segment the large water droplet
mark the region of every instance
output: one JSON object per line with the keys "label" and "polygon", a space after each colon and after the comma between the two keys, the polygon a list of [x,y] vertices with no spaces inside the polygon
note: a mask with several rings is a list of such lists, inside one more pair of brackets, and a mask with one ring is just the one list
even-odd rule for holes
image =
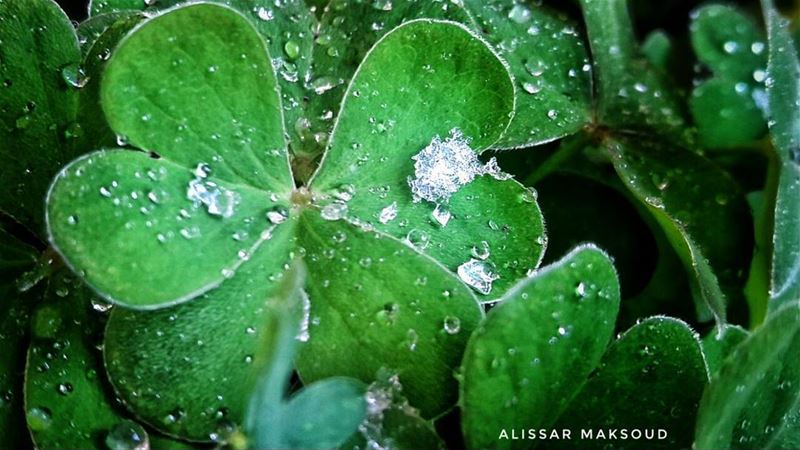
{"label": "large water droplet", "polygon": [[459,334],[461,327],[460,318],[453,316],[445,316],[443,324],[443,328],[446,333],[452,335]]}
{"label": "large water droplet", "polygon": [[33,431],[42,431],[48,429],[52,424],[52,417],[49,409],[42,407],[32,407],[27,412],[26,417],[29,428]]}
{"label": "large water droplet", "polygon": [[147,450],[150,448],[148,435],[142,426],[132,421],[125,420],[111,428],[106,436],[105,443],[109,450]]}
{"label": "large water droplet", "polygon": [[335,201],[324,206],[321,211],[321,215],[323,219],[331,221],[341,220],[347,215],[348,209],[347,204],[339,201]]}

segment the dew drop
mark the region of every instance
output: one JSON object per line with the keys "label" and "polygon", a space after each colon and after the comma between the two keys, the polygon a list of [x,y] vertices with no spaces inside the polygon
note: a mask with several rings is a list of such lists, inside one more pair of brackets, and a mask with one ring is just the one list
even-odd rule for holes
{"label": "dew drop", "polygon": [[380,223],[385,224],[395,219],[397,216],[398,211],[397,202],[392,202],[391,204],[385,207],[380,211],[379,215],[379,219]]}
{"label": "dew drop", "polygon": [[460,318],[453,316],[445,316],[443,324],[443,328],[446,333],[452,335],[459,334],[461,327]]}
{"label": "dew drop", "polygon": [[147,450],[150,448],[148,435],[141,425],[131,421],[125,420],[111,428],[106,436],[105,443],[109,450]]}
{"label": "dew drop", "polygon": [[33,407],[28,410],[26,416],[28,425],[32,431],[42,431],[48,429],[52,424],[52,416],[49,409],[42,407]]}
{"label": "dew drop", "polygon": [[321,215],[323,219],[330,221],[335,221],[343,219],[347,215],[348,209],[347,204],[343,203],[344,202],[335,201],[324,206],[321,211]]}
{"label": "dew drop", "polygon": [[442,204],[437,204],[432,213],[433,219],[442,227],[446,227],[449,222],[451,218],[451,213],[447,207]]}

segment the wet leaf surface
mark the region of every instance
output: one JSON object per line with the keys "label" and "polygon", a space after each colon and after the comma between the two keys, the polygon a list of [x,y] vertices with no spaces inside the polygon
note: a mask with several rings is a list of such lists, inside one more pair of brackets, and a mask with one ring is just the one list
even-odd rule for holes
{"label": "wet leaf surface", "polygon": [[795,448],[800,440],[800,428],[797,421],[800,390],[798,361],[796,357],[800,343],[800,305],[796,302],[789,302],[775,310],[764,324],[738,346],[724,363],[703,396],[698,415],[694,446],[699,449],[720,448]]}
{"label": "wet leaf surface", "polygon": [[595,246],[584,246],[574,250],[559,261],[542,269],[510,290],[491,311],[470,339],[463,361],[461,387],[462,428],[469,448],[523,448],[529,442],[499,438],[503,429],[550,428],[598,364],[613,334],[620,299],[617,276],[609,257]]}

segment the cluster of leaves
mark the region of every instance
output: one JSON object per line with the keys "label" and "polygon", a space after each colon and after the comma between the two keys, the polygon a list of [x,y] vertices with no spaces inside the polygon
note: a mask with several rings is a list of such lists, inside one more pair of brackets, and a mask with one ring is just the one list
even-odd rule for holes
{"label": "cluster of leaves", "polygon": [[[800,365],[800,202],[800,64],[789,24],[769,0],[762,0],[764,31],[757,12],[712,3],[692,12],[688,50],[660,30],[638,43],[626,0],[581,0],[575,9],[582,21],[550,6],[511,0],[334,0],[327,2],[292,0],[94,0],[88,19],[75,27],[53,0],[0,0],[0,172],[7,191],[0,199],[0,310],[0,443],[8,447],[75,448],[202,448],[213,444],[241,448],[432,448],[465,444],[471,448],[531,446],[534,441],[499,439],[502,430],[582,428],[667,429],[668,437],[646,446],[714,448],[793,447],[800,443]],[[455,173],[466,163],[446,154],[427,162],[421,150],[454,140],[494,159],[436,204],[413,190],[419,164]],[[687,87],[674,64],[684,50],[699,61]]]}

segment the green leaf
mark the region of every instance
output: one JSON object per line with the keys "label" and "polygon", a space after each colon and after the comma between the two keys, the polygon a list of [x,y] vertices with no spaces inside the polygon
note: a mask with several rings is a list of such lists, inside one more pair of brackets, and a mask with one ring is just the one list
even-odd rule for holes
{"label": "green leaf", "polygon": [[766,49],[763,33],[751,18],[732,6],[720,4],[712,4],[701,7],[691,13],[690,33],[692,45],[699,61],[716,74],[732,80],[754,83],[754,70],[763,69],[766,63]]}
{"label": "green leaf", "polygon": [[43,201],[49,180],[61,166],[76,156],[76,149],[72,147],[67,132],[73,124],[78,103],[78,91],[65,80],[65,76],[77,71],[81,56],[75,31],[66,15],[52,0],[11,0],[0,3],[0,17],[4,18],[0,33],[0,93],[0,177],[6,187],[6,192],[0,199],[0,209],[36,232],[42,230],[44,205]]}
{"label": "green leaf", "polygon": [[[265,216],[268,211],[281,215],[293,186],[286,153],[275,78],[262,40],[244,17],[229,8],[207,4],[197,4],[175,10],[147,21],[121,43],[103,75],[102,100],[113,129],[141,148],[160,152],[156,158],[142,152],[118,151],[99,152],[77,160],[59,174],[48,197],[48,224],[51,240],[72,268],[82,273],[87,282],[112,301],[138,308],[154,308],[186,301],[218,285],[267,239],[272,226]],[[171,270],[189,260],[195,261],[191,278]],[[159,47],[160,42],[174,40],[167,50]],[[224,29],[227,34],[225,40],[214,38]],[[196,101],[208,103],[197,109]],[[205,25],[213,19],[213,29]]]}
{"label": "green leaf", "polygon": [[461,388],[462,425],[468,448],[511,448],[528,446],[527,442],[498,438],[503,429],[550,428],[597,365],[614,331],[614,323],[619,307],[619,287],[615,270],[608,256],[596,247],[589,245],[578,248],[553,265],[544,268],[519,284],[505,295],[470,339],[463,361]]}
{"label": "green leaf", "polygon": [[[454,271],[472,259],[489,258],[498,278],[494,292],[501,293],[539,263],[545,242],[543,221],[534,198],[524,187],[500,174],[479,176],[456,192],[449,201],[443,199],[439,208],[432,202],[419,202],[411,191],[409,178],[415,177],[415,157],[438,137],[445,139],[456,128],[470,141],[468,145],[478,153],[500,138],[512,109],[513,89],[506,70],[490,49],[457,24],[430,20],[409,21],[389,33],[372,49],[350,85],[324,160],[311,184],[315,193],[329,195],[328,201],[341,204],[343,193],[352,198],[346,204],[348,218],[400,238],[415,242],[424,252]],[[446,210],[449,218],[436,220],[432,213]],[[443,163],[451,166],[464,163],[457,157]],[[481,165],[475,158],[470,170]],[[466,157],[472,157],[472,150],[466,148]],[[423,46],[427,52],[417,52]]]}
{"label": "green leaf", "polygon": [[759,91],[753,89],[750,85],[724,78],[714,78],[703,83],[693,90],[690,100],[690,106],[698,131],[701,144],[709,148],[730,148],[753,142],[765,134],[766,124],[762,111],[757,105],[753,98]]}
{"label": "green leaf", "polygon": [[[665,430],[667,435],[647,440],[647,448],[687,448],[691,446],[697,407],[708,380],[706,367],[699,341],[695,333],[682,321],[665,317],[655,317],[643,321],[627,331],[611,345],[593,375],[561,416],[556,429],[571,429],[576,438],[582,429],[601,430],[625,429],[630,433],[634,430]],[[607,444],[600,439],[587,441],[557,441],[559,447],[603,448]],[[620,439],[613,445],[618,448],[642,448],[643,441]]]}
{"label": "green leaf", "polygon": [[[148,4],[145,0],[89,0],[89,16],[96,16],[114,12],[130,10],[143,11],[147,8]],[[162,2],[157,1],[148,2],[158,5]]]}
{"label": "green leaf", "polygon": [[737,186],[727,174],[705,158],[680,147],[659,144],[641,139],[620,138],[606,142],[606,149],[619,176],[631,192],[644,204],[657,220],[681,258],[694,283],[696,304],[701,320],[708,320],[709,311],[721,324],[726,321],[726,296],[736,299],[741,294],[742,278],[749,264],[751,231],[749,227],[751,220],[747,206]]}
{"label": "green leaf", "polygon": [[81,47],[84,54],[83,64],[78,75],[82,83],[87,83],[82,89],[77,112],[77,125],[73,127],[72,133],[77,134],[77,138],[86,144],[80,149],[83,151],[96,148],[91,143],[107,146],[115,145],[117,137],[108,124],[104,114],[101,114],[102,108],[100,96],[100,81],[103,75],[108,59],[121,39],[135,26],[139,24],[144,18],[142,14],[130,12],[124,12],[94,17],[92,20],[111,16],[115,19],[109,22],[99,34],[91,39],[91,44],[85,42]]}
{"label": "green leaf", "polygon": [[[290,399],[283,412],[285,425],[283,445],[276,448],[295,448],[322,449],[335,448],[347,440],[358,428],[366,414],[365,386],[360,382],[347,378],[330,378],[310,384]],[[257,448],[266,448],[258,443]]]}
{"label": "green leaf", "polygon": [[286,153],[280,100],[277,94],[277,83],[265,44],[249,21],[233,9],[212,4],[190,4],[150,19],[122,42],[109,62],[103,77],[101,97],[108,120],[114,130],[132,145],[157,153],[163,158],[188,168],[195,168],[200,161],[210,164],[214,174],[220,180],[283,192],[293,186]]}
{"label": "green leaf", "polygon": [[393,2],[384,0],[368,1],[335,0],[330,2],[320,18],[319,36],[314,40],[312,78],[308,83],[310,97],[306,121],[296,123],[304,142],[304,151],[315,156],[325,144],[334,124],[333,118],[338,116],[343,97],[348,84],[370,49],[385,35],[406,21],[420,18],[447,19],[467,23],[469,19],[463,8],[456,3],[424,2]]}
{"label": "green leaf", "polygon": [[764,88],[766,55],[763,33],[750,18],[731,6],[714,4],[704,6],[692,12],[692,20],[690,28],[692,45],[699,60],[713,72],[714,77],[695,87],[690,100],[691,111],[698,128],[699,139],[704,146],[714,148],[730,148],[748,144],[763,136],[766,130],[764,114],[766,99]]}
{"label": "green leaf", "polygon": [[[110,301],[139,309],[153,309],[187,301],[219,285],[245,263],[247,256],[257,251],[269,240],[271,227],[264,215],[278,204],[269,200],[269,194],[259,189],[220,180],[212,176],[198,182],[219,196],[204,203],[187,199],[187,190],[198,180],[192,170],[164,158],[154,159],[143,152],[117,150],[90,154],[70,164],[57,177],[48,199],[48,223],[53,244],[72,268],[81,273],[87,282]],[[174,267],[184,267],[191,260],[191,271],[187,273],[175,272]]]}
{"label": "green leaf", "polygon": [[272,252],[255,252],[233,277],[195,301],[170,308],[149,312],[115,309],[108,322],[105,338],[105,360],[109,377],[119,397],[141,420],[166,433],[200,441],[211,440],[210,434],[218,433],[218,427],[241,422],[259,369],[255,363],[258,350],[263,348],[260,337],[275,330],[262,324],[263,312],[281,292],[275,291],[277,283],[283,276],[284,265],[290,261],[289,250],[295,225],[288,223],[276,229],[270,243]]}
{"label": "green leaf", "polygon": [[424,418],[429,418],[443,412],[455,403],[457,393],[453,370],[457,367],[468,337],[482,316],[482,311],[471,292],[457,278],[435,262],[394,238],[379,232],[363,230],[342,220],[330,221],[322,219],[316,212],[308,211],[302,215],[299,244],[303,249],[311,278],[307,287],[310,300],[309,340],[301,348],[297,362],[298,371],[305,384],[331,376],[348,376],[370,383],[379,369],[386,368],[398,374],[405,393],[411,404],[420,409]]}
{"label": "green leaf", "polygon": [[800,350],[800,304],[791,301],[774,311],[764,324],[734,350],[704,393],[698,414],[694,448],[702,449],[719,448],[796,448],[800,442],[800,428],[797,421],[800,402],[800,367],[797,355]]}
{"label": "green leaf", "polygon": [[37,286],[25,293],[18,291],[15,280],[26,271],[34,267],[36,260],[36,253],[34,249],[20,242],[10,234],[0,224],[0,350],[0,414],[0,434],[3,438],[3,445],[13,448],[24,448],[30,445],[27,433],[21,432],[25,428],[23,398],[22,393],[24,382],[25,350],[27,344],[30,314],[33,305],[41,294]]}
{"label": "green leaf", "polygon": [[640,53],[627,7],[627,0],[580,0],[594,60],[596,91],[600,122],[613,128],[632,131],[653,133],[664,136],[674,141],[683,142],[687,139],[685,132],[685,120],[678,95],[660,73],[653,69]]}
{"label": "green leaf", "polygon": [[576,25],[562,15],[542,5],[531,5],[510,0],[468,0],[463,3],[475,22],[475,27],[495,47],[502,58],[507,61],[510,70],[517,82],[515,116],[503,137],[494,147],[499,148],[519,148],[543,143],[575,133],[590,121],[591,93],[591,67],[582,36],[578,33]]}
{"label": "green leaf", "polygon": [[732,325],[724,325],[721,330],[715,329],[708,333],[702,340],[702,345],[703,351],[711,376],[715,376],[719,371],[726,358],[733,352],[736,347],[750,335],[748,331],[738,326]]}
{"label": "green leaf", "polygon": [[[131,421],[115,403],[103,376],[101,356],[96,347],[102,336],[103,314],[93,309],[93,296],[78,279],[62,271],[51,280],[45,300],[37,310],[33,320],[34,339],[28,352],[25,394],[27,424],[37,448],[105,448],[110,435],[120,434],[115,428],[130,427],[140,432],[153,448],[187,448],[191,447],[151,432],[147,433],[141,426]],[[126,441],[130,445],[135,445],[134,441]],[[99,308],[104,306],[97,302]]]}
{"label": "green leaf", "polygon": [[[115,11],[93,16],[82,22],[77,26],[76,31],[85,63],[88,52],[103,34],[107,32],[119,22],[124,21],[129,18],[135,17],[144,18],[144,16],[135,11]],[[100,56],[99,60],[104,59]]]}
{"label": "green leaf", "polygon": [[671,69],[671,63],[676,51],[674,43],[667,33],[661,30],[655,30],[647,35],[641,47],[642,52],[652,66],[666,73]]}
{"label": "green leaf", "polygon": [[[310,118],[312,130],[329,131],[331,118],[336,114],[346,85],[371,46],[396,26],[415,18],[447,19],[459,22],[473,29],[495,46],[519,82],[517,88],[516,115],[505,135],[495,146],[504,148],[526,146],[553,140],[579,130],[588,121],[590,98],[590,71],[586,51],[574,25],[546,7],[538,6],[532,8],[506,0],[487,2],[470,1],[461,6],[457,3],[420,2],[353,2],[338,0],[331,3],[321,20],[321,32],[314,50],[314,72],[316,77],[309,86],[319,94],[312,97]],[[308,139],[314,138],[310,130]]]}
{"label": "green leaf", "polygon": [[[280,76],[278,80],[283,104],[283,110],[285,122],[293,148],[300,150],[302,140],[305,136],[302,129],[304,106],[308,92],[305,84],[310,77],[311,56],[314,34],[315,19],[303,0],[283,0],[279,2],[267,0],[206,0],[209,2],[234,8],[249,18],[253,25],[262,35],[273,58],[273,64]],[[114,0],[94,1],[92,8],[97,12],[131,10],[163,11],[176,5],[189,4],[188,0],[158,0],[148,7],[145,1]]]}
{"label": "green leaf", "polygon": [[800,109],[797,104],[800,100],[800,65],[797,52],[788,29],[788,22],[780,16],[770,1],[763,0],[764,14],[767,19],[769,40],[768,91],[771,116],[770,123],[770,133],[781,163],[775,209],[770,310],[800,297]]}

